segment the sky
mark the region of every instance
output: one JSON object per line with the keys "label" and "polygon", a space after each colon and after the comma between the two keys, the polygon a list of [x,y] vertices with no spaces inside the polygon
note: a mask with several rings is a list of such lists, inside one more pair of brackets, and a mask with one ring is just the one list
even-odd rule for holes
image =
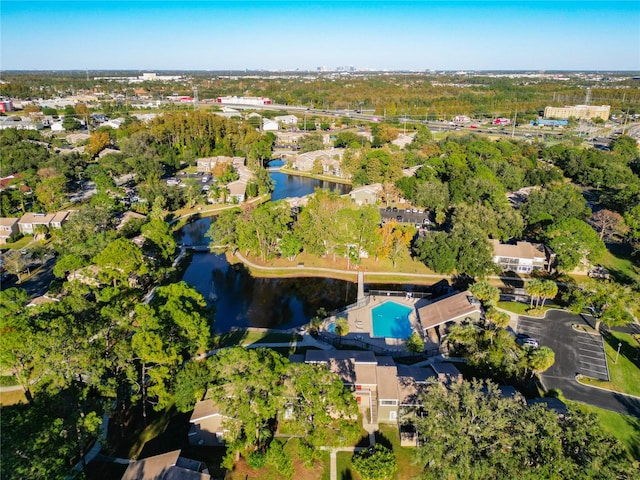
{"label": "sky", "polygon": [[431,1],[288,1],[156,1],[92,0],[76,1],[0,0],[0,70],[315,70],[319,67],[351,66],[363,70],[640,70],[640,1],[485,0]]}

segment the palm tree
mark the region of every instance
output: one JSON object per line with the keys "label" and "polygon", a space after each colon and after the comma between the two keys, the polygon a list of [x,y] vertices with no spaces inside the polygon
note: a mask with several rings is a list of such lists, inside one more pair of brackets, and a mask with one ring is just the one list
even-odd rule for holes
{"label": "palm tree", "polygon": [[[556,283],[552,280],[546,280],[541,283],[541,289],[540,293],[541,297],[541,308],[544,304],[546,299],[554,299],[558,292],[558,287]],[[538,306],[536,303],[536,309]]]}
{"label": "palm tree", "polygon": [[555,362],[555,353],[548,347],[544,346],[536,349],[531,349],[527,358],[528,367],[531,372],[531,376],[548,370]]}
{"label": "palm tree", "polygon": [[[531,279],[526,285],[525,289],[527,293],[530,297],[530,309],[534,309],[533,304],[534,299],[539,299],[540,296],[543,289],[543,282],[538,279]],[[536,306],[537,308],[537,303]]]}

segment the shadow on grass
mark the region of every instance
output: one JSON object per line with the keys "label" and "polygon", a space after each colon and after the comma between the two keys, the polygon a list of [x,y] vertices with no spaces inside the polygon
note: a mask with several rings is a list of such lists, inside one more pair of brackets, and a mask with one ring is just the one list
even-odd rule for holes
{"label": "shadow on grass", "polygon": [[607,331],[602,331],[602,334],[605,340],[611,347],[616,352],[620,343],[620,355],[626,358],[635,365],[636,368],[640,369],[640,347],[634,343],[633,339],[619,338]]}
{"label": "shadow on grass", "polygon": [[376,443],[379,443],[390,450],[393,450],[393,445],[390,439],[387,438],[382,432],[378,431],[375,432],[375,437]]}
{"label": "shadow on grass", "polygon": [[342,480],[353,480],[353,477],[351,471],[348,469],[346,469],[339,473],[339,478]]}
{"label": "shadow on grass", "polygon": [[218,348],[227,347],[236,345],[240,345],[247,337],[248,333],[247,329],[238,328],[223,334],[221,334],[215,337],[215,347]]}

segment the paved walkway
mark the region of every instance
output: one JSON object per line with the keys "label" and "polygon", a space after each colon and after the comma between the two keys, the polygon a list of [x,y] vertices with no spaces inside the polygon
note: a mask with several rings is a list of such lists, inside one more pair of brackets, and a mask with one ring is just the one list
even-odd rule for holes
{"label": "paved walkway", "polygon": [[378,429],[377,425],[365,423],[363,426],[368,432],[369,440],[369,447],[321,447],[321,449],[330,451],[330,480],[337,480],[337,452],[348,452],[352,453],[364,450],[375,445],[375,433]]}

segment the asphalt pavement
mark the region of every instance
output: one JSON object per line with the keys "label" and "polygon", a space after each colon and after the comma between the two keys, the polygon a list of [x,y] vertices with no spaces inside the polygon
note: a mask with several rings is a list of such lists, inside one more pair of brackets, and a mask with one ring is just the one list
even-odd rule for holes
{"label": "asphalt pavement", "polygon": [[602,343],[602,337],[576,331],[571,325],[593,326],[594,322],[592,317],[573,314],[565,311],[553,310],[547,312],[545,318],[520,317],[518,324],[518,332],[527,334],[539,340],[541,346],[549,346],[555,353],[555,364],[540,376],[546,389],[559,388],[567,399],[581,402],[598,407],[638,417],[640,418],[640,398],[582,385],[575,380],[577,374],[583,374],[592,377],[602,373],[606,360],[597,353]]}

